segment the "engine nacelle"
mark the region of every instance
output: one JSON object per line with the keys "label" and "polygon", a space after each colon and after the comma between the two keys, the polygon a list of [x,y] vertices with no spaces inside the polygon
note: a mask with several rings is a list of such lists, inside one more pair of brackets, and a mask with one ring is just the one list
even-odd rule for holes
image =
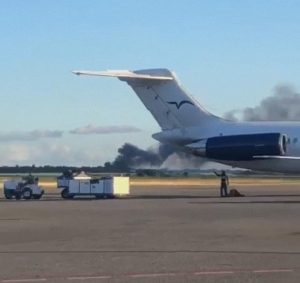
{"label": "engine nacelle", "polygon": [[212,159],[223,160],[232,160],[236,161],[249,160],[253,159],[254,156],[281,156],[286,154],[287,140],[287,136],[283,134],[277,133],[266,133],[262,134],[249,134],[241,135],[221,136],[209,138],[186,146],[191,149],[194,154]]}

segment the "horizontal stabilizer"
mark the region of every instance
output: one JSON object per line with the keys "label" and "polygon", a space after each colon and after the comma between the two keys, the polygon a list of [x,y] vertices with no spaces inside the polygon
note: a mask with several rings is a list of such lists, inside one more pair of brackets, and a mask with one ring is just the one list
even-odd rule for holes
{"label": "horizontal stabilizer", "polygon": [[118,70],[98,71],[86,71],[82,70],[84,71],[73,71],[74,74],[78,75],[97,76],[101,76],[116,77],[122,79],[134,79],[153,80],[166,81],[173,80],[173,77],[169,76],[161,76],[137,73],[127,70]]}

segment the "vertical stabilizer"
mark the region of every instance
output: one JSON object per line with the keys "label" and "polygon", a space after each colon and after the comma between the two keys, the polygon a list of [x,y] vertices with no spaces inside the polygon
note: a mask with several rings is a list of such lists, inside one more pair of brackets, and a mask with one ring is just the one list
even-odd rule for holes
{"label": "vertical stabilizer", "polygon": [[132,88],[140,99],[156,120],[163,130],[196,126],[200,126],[201,124],[220,119],[208,112],[200,106],[198,102],[185,91],[180,85],[174,73],[166,69],[149,69],[147,70],[140,70],[132,72],[128,71],[110,71],[102,72],[80,71],[74,71],[75,74],[82,75],[107,76],[117,77],[121,80],[127,82]]}

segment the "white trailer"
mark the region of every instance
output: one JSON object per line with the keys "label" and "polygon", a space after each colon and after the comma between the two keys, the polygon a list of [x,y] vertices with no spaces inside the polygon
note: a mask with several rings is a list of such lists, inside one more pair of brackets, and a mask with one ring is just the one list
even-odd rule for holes
{"label": "white trailer", "polygon": [[72,179],[64,182],[64,186],[59,186],[62,188],[61,195],[63,198],[68,199],[72,198],[75,196],[94,196],[97,198],[115,198],[113,197],[128,195],[130,191],[129,181],[129,177],[106,177],[101,179],[87,180],[80,180]]}

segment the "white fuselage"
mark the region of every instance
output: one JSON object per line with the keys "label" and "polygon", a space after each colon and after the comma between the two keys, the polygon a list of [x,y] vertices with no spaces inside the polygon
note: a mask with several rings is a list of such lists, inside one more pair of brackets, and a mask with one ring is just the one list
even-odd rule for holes
{"label": "white fuselage", "polygon": [[163,143],[167,143],[182,147],[198,140],[219,136],[251,134],[268,133],[279,133],[287,135],[288,141],[286,155],[287,159],[265,160],[237,161],[230,161],[218,160],[216,161],[236,167],[248,168],[249,169],[275,172],[296,173],[300,173],[300,160],[290,159],[289,161],[288,157],[300,157],[300,122],[235,122],[223,120],[217,120],[204,124],[199,127],[189,127],[180,129],[166,130],[153,135],[153,137]]}

